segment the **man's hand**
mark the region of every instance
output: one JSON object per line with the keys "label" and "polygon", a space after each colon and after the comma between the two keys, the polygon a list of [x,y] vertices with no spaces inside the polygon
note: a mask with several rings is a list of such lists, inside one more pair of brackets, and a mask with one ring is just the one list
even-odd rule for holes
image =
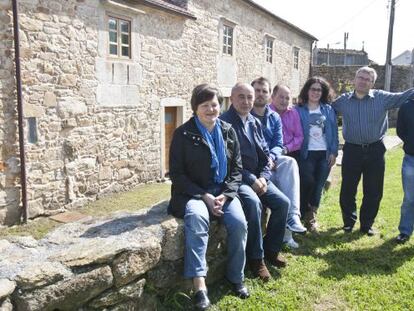
{"label": "man's hand", "polygon": [[252,189],[256,192],[258,196],[260,196],[265,193],[266,193],[267,189],[267,184],[266,180],[262,177],[261,177],[257,179],[256,179],[254,183],[251,185]]}
{"label": "man's hand", "polygon": [[329,155],[328,164],[331,169],[333,165],[334,166],[336,162],[336,156],[332,154],[330,156]]}
{"label": "man's hand", "polygon": [[270,170],[276,170],[276,165],[275,163],[277,162],[273,161],[270,157],[269,160],[268,164],[270,168]]}

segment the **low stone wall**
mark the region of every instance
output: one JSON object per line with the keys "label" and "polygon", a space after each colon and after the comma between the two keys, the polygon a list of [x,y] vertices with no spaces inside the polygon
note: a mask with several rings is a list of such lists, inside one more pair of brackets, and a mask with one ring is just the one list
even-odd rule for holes
{"label": "low stone wall", "polygon": [[[192,285],[182,277],[184,248],[183,222],[167,215],[167,201],[148,209],[135,213],[120,213],[104,218],[89,217],[77,222],[62,225],[42,239],[38,241],[31,237],[16,237],[0,240],[0,310],[118,310],[157,310],[157,295],[163,295],[172,288],[186,290]],[[225,256],[225,229],[215,222],[211,224],[208,254],[209,270],[208,283],[214,282],[223,276]]]}

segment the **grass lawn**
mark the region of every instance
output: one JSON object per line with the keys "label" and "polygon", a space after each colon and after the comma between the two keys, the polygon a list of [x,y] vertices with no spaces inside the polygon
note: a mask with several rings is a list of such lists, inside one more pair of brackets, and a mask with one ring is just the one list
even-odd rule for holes
{"label": "grass lawn", "polygon": [[[394,239],[398,233],[398,226],[402,193],[400,172],[403,153],[401,147],[387,152],[387,165],[384,195],[374,227],[381,233],[373,237],[361,236],[358,230],[346,235],[341,229],[342,223],[338,201],[340,181],[340,168],[335,169],[332,187],[324,197],[319,212],[320,233],[316,235],[295,236],[300,245],[298,250],[285,252],[289,266],[283,270],[271,269],[273,280],[265,284],[255,279],[247,272],[246,283],[251,291],[251,297],[246,300],[241,300],[231,295],[229,286],[225,284],[210,285],[210,296],[214,305],[212,310],[375,310],[414,310],[414,241],[410,241],[405,245],[395,244]],[[180,309],[178,304],[189,305],[189,300],[181,297],[175,304],[170,303],[175,299],[167,299],[166,309]],[[360,192],[358,198],[359,203],[361,199]]]}
{"label": "grass lawn", "polygon": [[[108,196],[88,204],[76,211],[86,215],[97,216],[107,215],[117,211],[126,211],[133,212],[140,209],[150,207],[161,201],[169,199],[170,193],[170,185],[166,183],[151,183],[136,187],[136,188],[128,192],[120,193]],[[62,225],[62,224],[47,217],[40,217],[33,220],[29,220],[27,224],[13,226],[11,227],[0,227],[0,237],[3,237],[13,235],[18,235],[22,236],[26,235],[30,235],[37,239],[41,239],[49,232],[56,227]]]}

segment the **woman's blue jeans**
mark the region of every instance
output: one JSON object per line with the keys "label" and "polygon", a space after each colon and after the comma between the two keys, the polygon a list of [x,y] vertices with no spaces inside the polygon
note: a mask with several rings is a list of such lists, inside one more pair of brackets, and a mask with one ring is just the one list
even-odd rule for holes
{"label": "woman's blue jeans", "polygon": [[330,171],[328,160],[326,158],[326,151],[309,151],[307,159],[300,159],[299,165],[299,169],[301,185],[301,213],[303,216],[305,212],[309,210],[309,205],[317,209],[319,206],[324,185],[329,175]]}
{"label": "woman's blue jeans", "polygon": [[[185,233],[185,251],[184,274],[185,278],[206,277],[207,273],[207,269],[206,254],[209,236],[209,226],[212,215],[210,214],[207,205],[200,199],[192,199],[187,203],[184,217]],[[246,261],[245,251],[247,238],[247,224],[241,204],[237,197],[232,200],[228,199],[222,209],[224,213],[221,217],[219,221],[223,223],[227,232],[227,267],[226,278],[233,283],[239,283],[243,281],[244,277],[244,269]]]}

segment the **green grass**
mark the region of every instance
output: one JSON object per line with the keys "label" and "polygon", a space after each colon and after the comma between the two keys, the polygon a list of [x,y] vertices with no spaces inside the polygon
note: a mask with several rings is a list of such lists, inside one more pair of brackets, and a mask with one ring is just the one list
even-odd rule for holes
{"label": "green grass", "polygon": [[[124,211],[133,212],[141,209],[150,207],[161,201],[169,199],[170,193],[170,185],[166,183],[153,183],[151,184],[141,185],[131,191],[112,195],[93,202],[86,205],[77,211],[86,215],[97,216],[101,216],[108,215],[117,211]],[[33,220],[29,220],[27,224],[20,225],[9,227],[0,227],[0,237],[4,237],[12,235],[24,236],[31,235],[36,239],[40,239],[53,229],[62,224],[47,217],[41,217]]]}
{"label": "green grass", "polygon": [[[232,296],[228,285],[224,282],[210,287],[210,294],[213,304],[212,310],[379,310],[414,310],[414,240],[404,245],[398,245],[393,241],[398,233],[398,226],[402,193],[400,172],[403,153],[400,147],[387,152],[387,165],[383,199],[374,227],[381,233],[373,237],[362,236],[357,230],[350,234],[344,234],[341,229],[342,223],[338,201],[340,182],[340,168],[336,168],[333,174],[333,185],[324,196],[318,216],[320,227],[320,234],[300,236],[294,237],[300,244],[300,249],[293,251],[288,250],[284,253],[288,260],[288,267],[281,270],[271,269],[273,280],[265,284],[246,273],[246,283],[251,292],[251,297],[245,301]],[[163,305],[167,309],[181,309],[174,305]],[[360,205],[361,194],[358,193],[358,201]]]}

